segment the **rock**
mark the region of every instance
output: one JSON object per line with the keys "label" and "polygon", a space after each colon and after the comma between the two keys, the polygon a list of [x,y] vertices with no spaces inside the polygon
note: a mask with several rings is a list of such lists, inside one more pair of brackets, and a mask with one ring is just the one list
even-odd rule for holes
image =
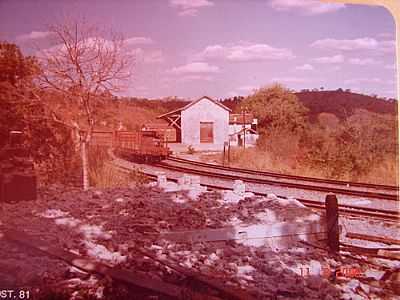
{"label": "rock", "polygon": [[103,192],[98,190],[94,191],[94,192],[92,196],[93,199],[100,199],[100,198],[103,194]]}
{"label": "rock", "polygon": [[309,265],[310,275],[314,275],[317,276],[321,275],[322,271],[322,267],[320,262],[315,260],[311,260],[309,263]]}
{"label": "rock", "polygon": [[247,208],[243,208],[241,212],[241,215],[245,218],[247,218],[249,215],[248,209]]}
{"label": "rock", "polygon": [[364,274],[365,276],[370,278],[374,278],[374,279],[379,281],[381,279],[385,272],[384,271],[380,271],[373,269],[368,269]]}
{"label": "rock", "polygon": [[208,266],[212,266],[213,265],[213,261],[207,258],[207,259],[204,260],[204,264]]}
{"label": "rock", "polygon": [[370,288],[367,284],[361,283],[360,282],[360,287],[362,291],[363,291],[367,294],[371,293],[370,292]]}
{"label": "rock", "polygon": [[354,279],[353,279],[347,283],[347,287],[354,291],[358,288],[356,287],[359,287],[360,283],[358,280]]}
{"label": "rock", "polygon": [[388,281],[389,281],[389,285],[390,285],[393,291],[396,295],[400,295],[400,271],[396,271],[398,272],[393,273],[390,277]]}
{"label": "rock", "polygon": [[314,275],[312,275],[307,278],[307,286],[312,289],[317,290],[318,290],[322,287],[323,283],[323,282],[320,276]]}
{"label": "rock", "polygon": [[347,293],[343,293],[341,296],[341,299],[346,300],[352,300],[352,294]]}
{"label": "rock", "polygon": [[219,259],[219,257],[214,253],[212,253],[209,258],[213,261],[215,261]]}

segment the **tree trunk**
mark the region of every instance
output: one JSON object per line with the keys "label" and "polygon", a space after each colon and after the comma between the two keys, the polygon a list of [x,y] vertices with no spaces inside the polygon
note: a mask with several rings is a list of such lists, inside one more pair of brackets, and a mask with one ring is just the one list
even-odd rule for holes
{"label": "tree trunk", "polygon": [[81,140],[81,157],[82,161],[83,177],[83,188],[85,191],[89,189],[90,185],[89,178],[89,147],[93,131],[93,123],[94,122],[90,121],[90,125],[88,131],[86,132]]}
{"label": "tree trunk", "polygon": [[81,142],[81,156],[83,175],[83,188],[85,191],[89,189],[89,172],[88,153],[88,144],[85,138]]}

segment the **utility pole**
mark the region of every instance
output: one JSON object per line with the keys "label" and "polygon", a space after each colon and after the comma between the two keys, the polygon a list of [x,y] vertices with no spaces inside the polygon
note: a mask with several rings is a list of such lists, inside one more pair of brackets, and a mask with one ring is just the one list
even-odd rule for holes
{"label": "utility pole", "polygon": [[245,106],[242,110],[243,120],[243,146],[245,150],[246,147],[246,122],[245,118],[246,110],[247,110]]}

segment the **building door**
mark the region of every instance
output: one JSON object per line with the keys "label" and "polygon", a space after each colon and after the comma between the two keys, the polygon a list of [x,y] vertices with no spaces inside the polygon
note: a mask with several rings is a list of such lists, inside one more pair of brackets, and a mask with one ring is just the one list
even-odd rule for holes
{"label": "building door", "polygon": [[200,143],[213,143],[213,122],[200,122]]}

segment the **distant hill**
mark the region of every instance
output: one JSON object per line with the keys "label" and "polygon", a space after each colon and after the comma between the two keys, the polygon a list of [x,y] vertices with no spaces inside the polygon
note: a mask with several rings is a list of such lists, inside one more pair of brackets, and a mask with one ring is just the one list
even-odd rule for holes
{"label": "distant hill", "polygon": [[[395,114],[397,113],[397,101],[393,99],[387,100],[375,97],[355,93],[339,89],[334,91],[314,91],[308,90],[295,93],[298,98],[309,110],[310,121],[316,121],[318,114],[324,112],[335,114],[341,121],[353,114],[358,109],[365,109],[373,112]],[[190,102],[182,99],[163,99],[153,100],[133,98],[124,98],[129,101],[119,101],[125,105],[142,108],[159,114],[174,110],[184,106]],[[224,99],[220,99],[221,103],[235,111],[238,106],[245,98],[243,96]]]}
{"label": "distant hill", "polygon": [[357,109],[365,109],[372,112],[388,114],[397,114],[397,101],[393,99],[387,100],[375,97],[354,93],[347,91],[337,90],[335,91],[304,91],[295,93],[298,98],[310,111],[310,118],[313,122],[320,112],[326,112],[334,114],[342,120],[351,115]]}

